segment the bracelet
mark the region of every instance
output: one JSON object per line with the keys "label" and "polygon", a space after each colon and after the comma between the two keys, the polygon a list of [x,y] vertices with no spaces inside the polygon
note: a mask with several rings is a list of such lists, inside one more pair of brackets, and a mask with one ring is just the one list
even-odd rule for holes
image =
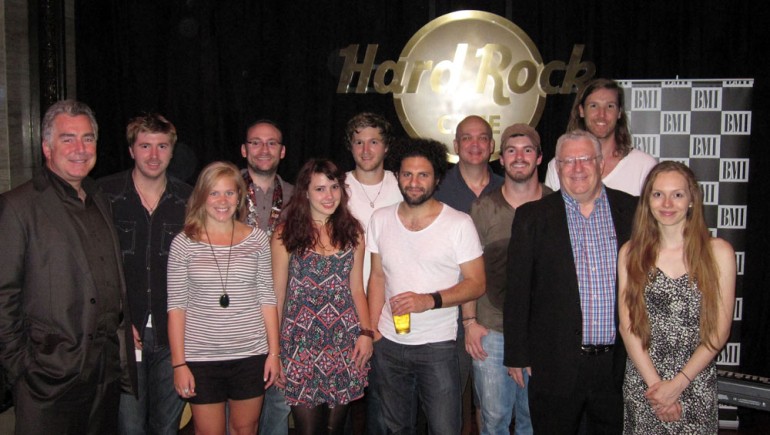
{"label": "bracelet", "polygon": [[442,308],[443,300],[439,292],[435,292],[430,294],[432,296],[434,303],[434,307],[431,309],[438,309]]}
{"label": "bracelet", "polygon": [[172,365],[172,369],[176,369],[187,365],[185,361],[184,363],[181,363],[176,365]]}
{"label": "bracelet", "polygon": [[463,327],[467,328],[469,326],[472,324],[477,323],[474,319],[476,318],[472,318],[469,320],[463,320]]}
{"label": "bracelet", "polygon": [[279,354],[277,353],[269,353],[268,356],[280,357],[279,356]]}
{"label": "bracelet", "polygon": [[360,336],[366,336],[370,338],[374,339],[374,332],[373,330],[365,329],[361,329],[359,333]]}
{"label": "bracelet", "polygon": [[692,381],[693,380],[682,371],[684,370],[680,370],[680,372],[678,373],[680,373],[691,383]]}
{"label": "bracelet", "polygon": [[478,318],[475,316],[470,316],[472,317],[468,317],[462,318],[463,321],[474,320]]}

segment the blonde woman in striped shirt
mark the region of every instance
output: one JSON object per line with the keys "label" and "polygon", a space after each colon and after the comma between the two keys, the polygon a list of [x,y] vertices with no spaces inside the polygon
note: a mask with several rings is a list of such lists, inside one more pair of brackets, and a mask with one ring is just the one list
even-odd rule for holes
{"label": "blonde woman in striped shirt", "polygon": [[[244,208],[246,189],[237,167],[229,163],[215,162],[203,169],[188,203],[184,230],[172,241],[168,265],[168,282],[169,338],[175,385],[178,394],[191,404],[197,433],[225,434],[227,426],[230,434],[256,434],[265,389],[273,383],[280,373],[278,327],[276,301],[272,286],[269,240],[263,231],[240,222]],[[230,420],[226,422],[225,403],[230,409]]]}

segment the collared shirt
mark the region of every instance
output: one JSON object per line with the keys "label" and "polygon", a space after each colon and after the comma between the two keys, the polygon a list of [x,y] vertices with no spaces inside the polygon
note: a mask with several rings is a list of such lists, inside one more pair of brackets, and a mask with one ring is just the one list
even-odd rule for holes
{"label": "collared shirt", "polygon": [[86,194],[85,202],[80,199],[76,190],[67,182],[47,168],[46,172],[54,190],[61,199],[68,216],[62,216],[63,219],[70,219],[81,243],[97,293],[89,302],[98,306],[98,313],[92,347],[99,348],[109,357],[103,359],[109,365],[100,376],[100,380],[114,379],[120,373],[119,342],[116,332],[120,324],[121,306],[121,278],[114,250],[112,229],[92,198],[97,189],[92,179],[88,178],[84,179],[81,184]]}
{"label": "collared shirt", "polygon": [[578,281],[582,314],[582,326],[583,330],[582,345],[606,345],[614,343],[616,330],[615,319],[615,307],[617,255],[617,239],[605,188],[602,186],[601,194],[595,201],[594,208],[587,218],[580,213],[580,204],[563,190],[561,191],[565,204],[572,250]]}
{"label": "collared shirt", "polygon": [[156,343],[163,346],[168,345],[167,320],[167,261],[171,241],[183,228],[187,201],[192,191],[192,187],[180,180],[167,174],[166,186],[152,215],[145,209],[135,187],[132,176],[133,168],[101,179],[99,184],[111,204],[114,222],[119,238],[123,260],[129,306],[133,323],[143,337],[149,316],[152,315],[152,322]]}
{"label": "collared shirt", "polygon": [[[447,172],[438,189],[435,194],[435,198],[455,209],[466,213],[470,213],[471,204],[477,199],[476,195],[467,184],[463,178],[458,165],[456,165]],[[488,192],[501,188],[504,181],[503,177],[494,173],[491,167],[488,168],[489,178],[489,182],[483,189],[481,193],[482,195]]]}
{"label": "collared shirt", "polygon": [[[247,198],[248,206],[248,212],[244,222],[253,226],[255,225],[267,233],[268,237],[271,236],[280,218],[281,213],[288,203],[293,193],[294,187],[285,181],[277,174],[275,176],[275,181],[266,192],[252,182],[247,169],[243,169],[241,173],[246,183],[248,190]],[[274,201],[275,183],[280,183],[282,193],[280,201]],[[277,218],[271,220],[271,216],[276,216]]]}

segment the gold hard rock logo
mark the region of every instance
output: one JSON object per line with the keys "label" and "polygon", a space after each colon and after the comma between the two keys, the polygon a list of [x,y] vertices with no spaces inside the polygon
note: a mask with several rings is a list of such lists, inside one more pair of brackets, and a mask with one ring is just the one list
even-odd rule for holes
{"label": "gold hard rock logo", "polygon": [[[581,62],[584,45],[574,45],[568,63],[556,60],[545,65],[533,41],[515,24],[495,14],[479,11],[458,11],[439,17],[425,25],[407,43],[397,61],[387,60],[375,65],[378,44],[368,44],[362,62],[358,60],[359,44],[353,44],[339,51],[344,61],[336,93],[364,93],[373,91],[381,94],[392,93],[396,110],[404,128],[410,136],[431,138],[446,144],[451,154],[455,127],[460,120],[471,114],[482,116],[491,124],[496,135],[508,125],[521,122],[536,126],[543,112],[547,94],[567,94],[581,89],[595,74],[595,65],[590,62]],[[557,73],[564,76],[560,85],[551,83]]]}

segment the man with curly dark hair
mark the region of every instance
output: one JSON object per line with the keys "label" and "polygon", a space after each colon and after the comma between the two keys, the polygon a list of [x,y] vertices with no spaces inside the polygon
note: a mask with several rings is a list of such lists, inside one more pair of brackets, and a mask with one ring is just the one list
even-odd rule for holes
{"label": "man with curly dark hair", "polygon": [[[457,306],[482,295],[486,286],[481,244],[469,215],[456,210],[434,198],[437,186],[446,174],[446,148],[436,141],[424,139],[408,139],[396,145],[393,151],[398,163],[398,179],[403,202],[374,211],[367,233],[367,247],[372,253],[372,266],[368,293],[372,324],[375,331],[375,368],[381,376],[380,390],[383,401],[383,412],[389,433],[404,433],[415,429],[413,410],[419,401],[427,417],[430,433],[459,434],[461,429],[461,413],[460,378],[455,346],[457,335]],[[396,330],[393,320],[409,316],[409,328]]]}

